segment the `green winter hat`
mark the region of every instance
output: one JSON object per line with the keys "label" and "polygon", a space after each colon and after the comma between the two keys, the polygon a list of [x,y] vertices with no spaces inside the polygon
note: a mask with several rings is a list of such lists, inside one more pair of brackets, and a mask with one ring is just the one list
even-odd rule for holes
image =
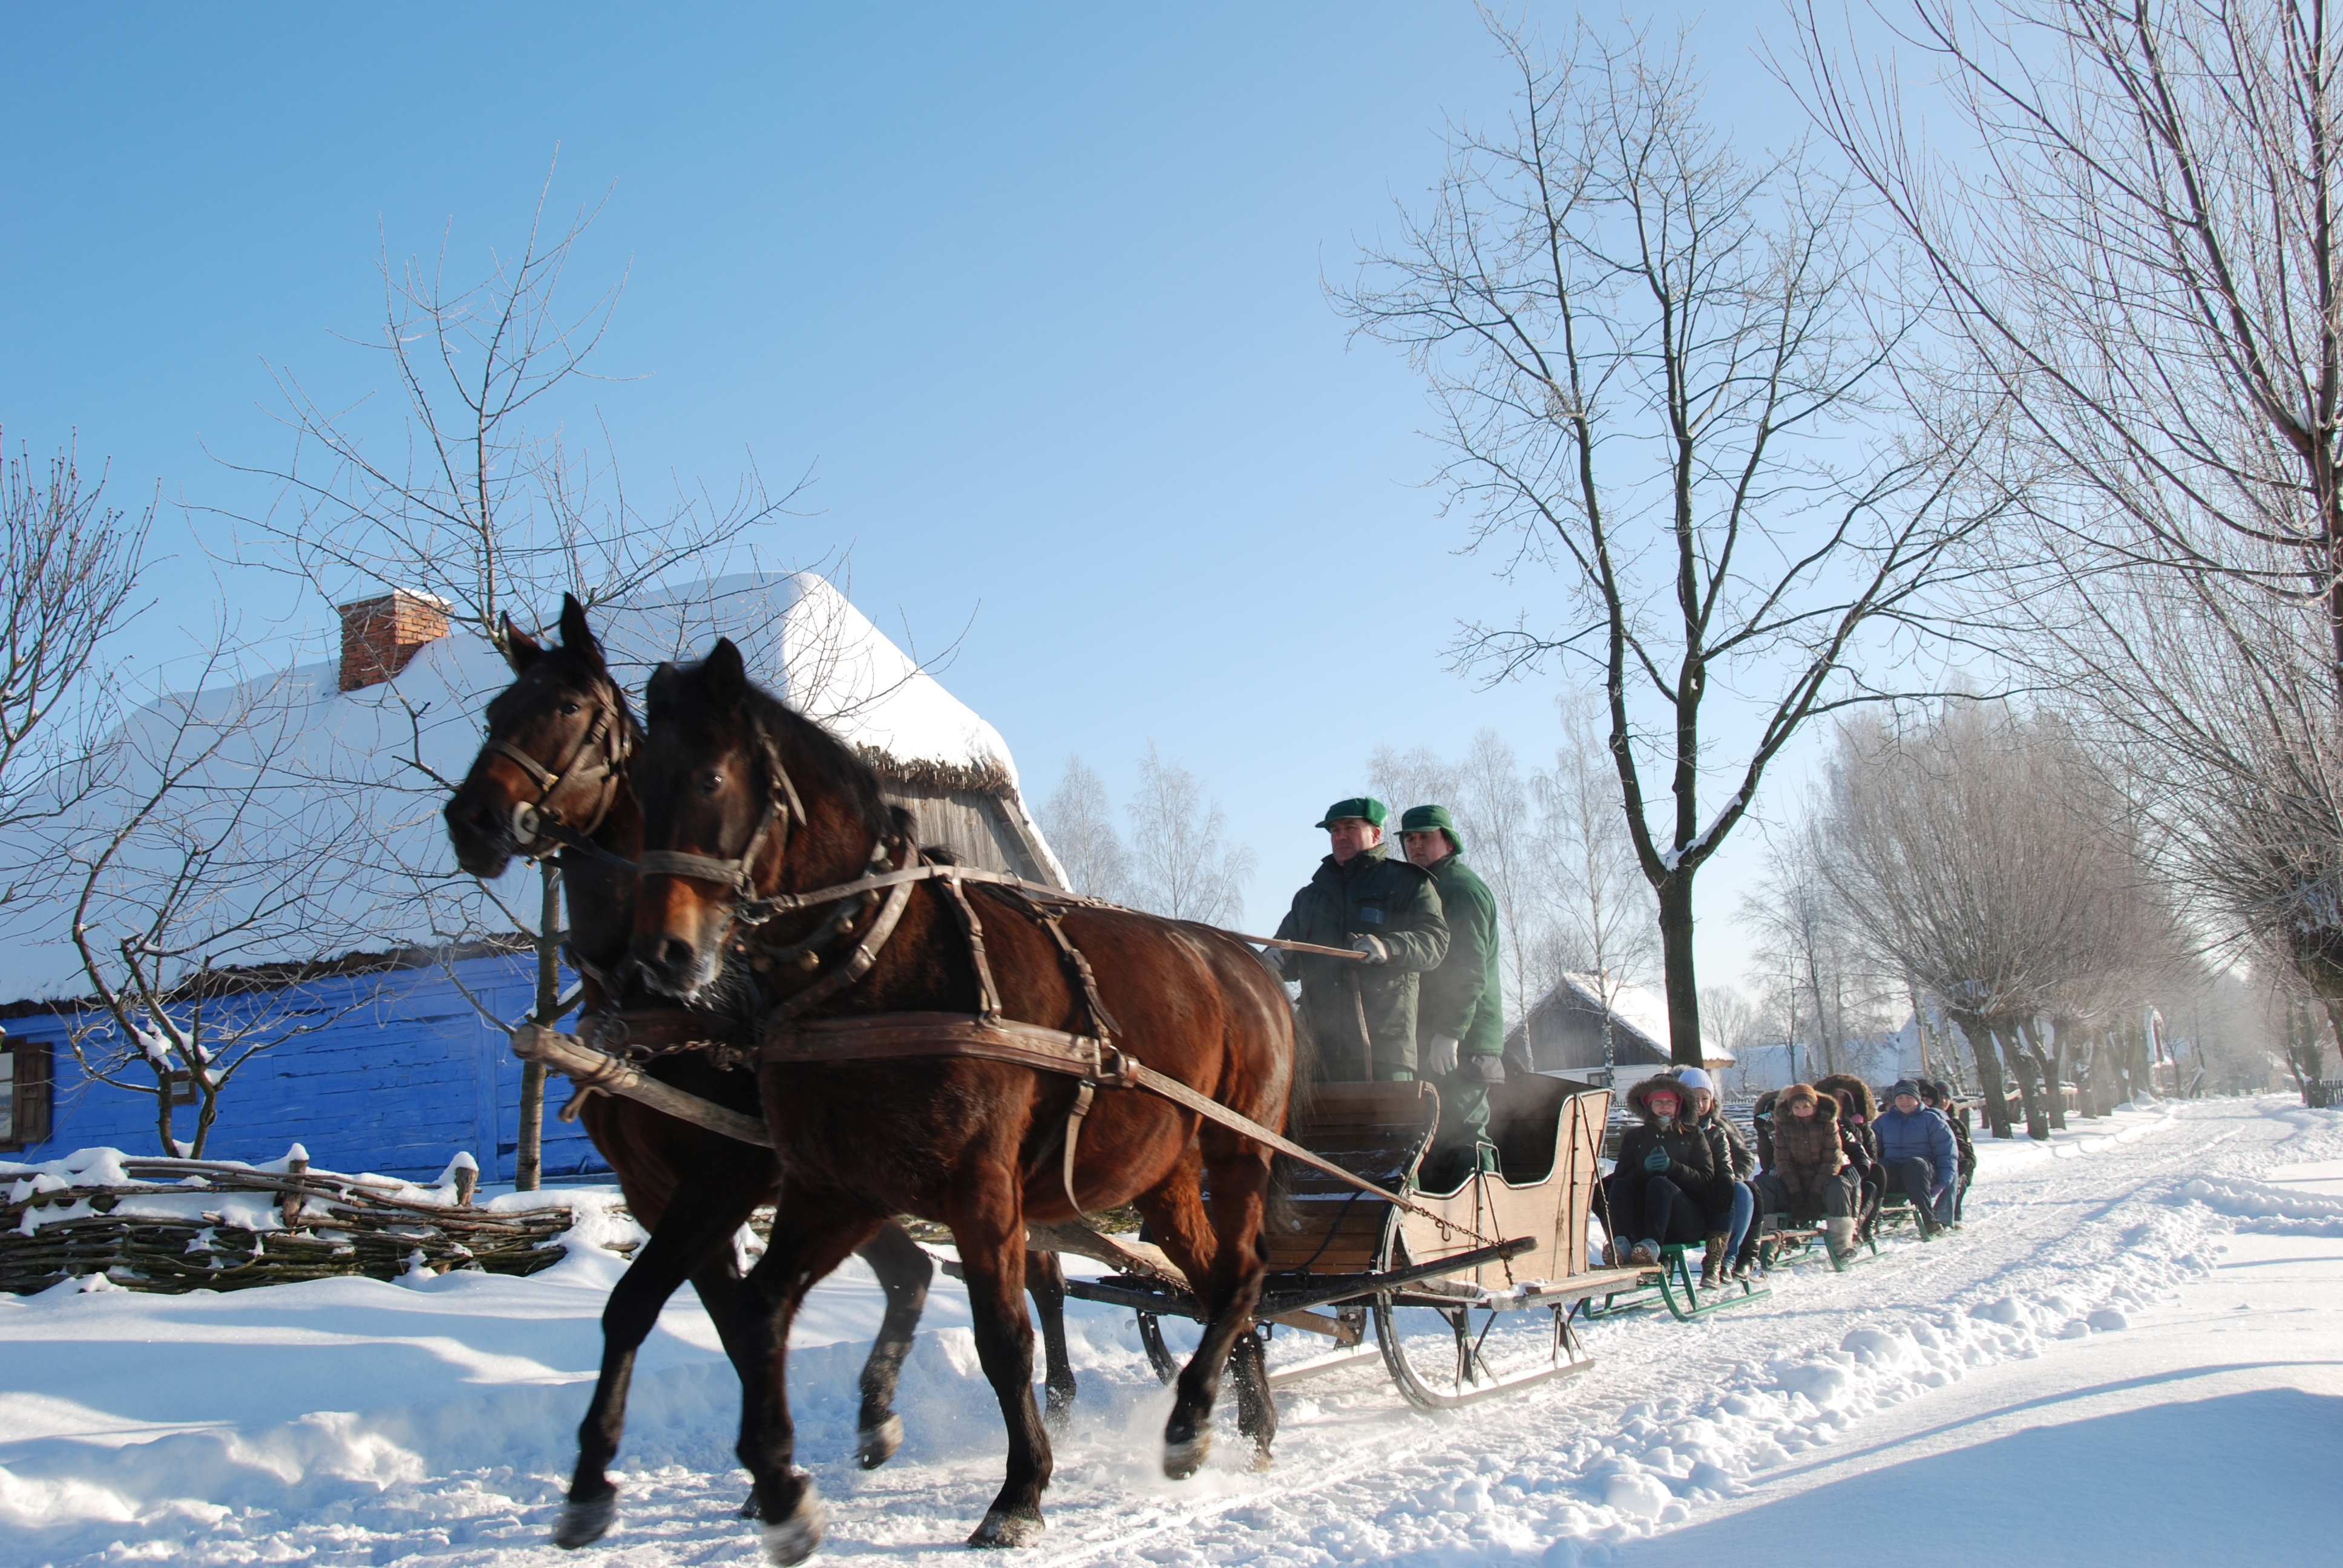
{"label": "green winter hat", "polygon": [[1388,809],[1383,803],[1370,797],[1359,797],[1339,800],[1326,809],[1324,819],[1315,825],[1322,829],[1329,829],[1335,820],[1349,818],[1363,819],[1377,829],[1383,828],[1388,817]]}
{"label": "green winter hat", "polygon": [[1446,807],[1435,805],[1423,805],[1409,809],[1401,819],[1402,832],[1440,830],[1445,834],[1453,851],[1462,853],[1462,841],[1452,815]]}

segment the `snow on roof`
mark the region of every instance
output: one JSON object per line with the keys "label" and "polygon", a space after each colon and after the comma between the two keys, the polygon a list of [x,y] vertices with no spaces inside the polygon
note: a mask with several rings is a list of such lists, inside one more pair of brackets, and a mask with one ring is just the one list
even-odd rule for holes
{"label": "snow on roof", "polygon": [[1604,992],[1609,992],[1609,1008],[1616,1025],[1626,1028],[1664,1057],[1669,1053],[1671,1033],[1665,1000],[1645,987],[1631,982],[1609,980],[1593,972],[1563,974],[1548,1001],[1565,990],[1583,1008],[1599,1014],[1603,1010]]}
{"label": "snow on roof", "polygon": [[[446,788],[468,769],[480,742],[483,706],[511,679],[503,659],[485,638],[462,630],[424,645],[393,679],[347,693],[337,690],[337,660],[330,658],[251,680],[165,698],[133,714],[116,733],[120,773],[68,815],[64,839],[89,843],[124,819],[157,777],[183,714],[214,725],[242,715],[251,721],[212,738],[183,795],[216,828],[236,792],[256,789],[249,823],[218,858],[233,867],[199,923],[223,931],[282,899],[287,865],[303,879],[299,918],[264,918],[240,939],[210,943],[213,962],[243,966],[429,945],[511,930],[518,921],[494,906],[536,915],[535,871],[518,863],[487,893],[457,872],[439,817]],[[701,657],[719,634],[732,637],[755,677],[847,740],[880,753],[900,769],[976,773],[1005,784],[1020,823],[1048,855],[1015,794],[1016,769],[1001,735],[912,661],[818,574],[737,575],[646,595],[632,606],[591,613],[617,674],[632,692],[659,660]],[[1,849],[12,864],[45,858],[59,874],[19,900],[0,946],[0,1000],[68,999],[90,994],[70,933],[79,877],[51,848],[61,839],[56,829]],[[90,909],[91,936],[102,948],[136,930],[144,897],[182,864],[186,839],[157,833],[131,846]]]}

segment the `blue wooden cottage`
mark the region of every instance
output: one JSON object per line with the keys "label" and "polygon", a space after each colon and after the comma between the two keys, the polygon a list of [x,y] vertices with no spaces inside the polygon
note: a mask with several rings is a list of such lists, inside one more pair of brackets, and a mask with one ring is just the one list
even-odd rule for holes
{"label": "blue wooden cottage", "polygon": [[[272,749],[272,760],[345,779],[369,759],[380,768],[381,788],[347,791],[364,850],[337,873],[317,930],[366,929],[382,939],[373,957],[337,945],[337,960],[291,945],[255,957],[307,969],[297,982],[206,1004],[328,1020],[255,1054],[223,1090],[206,1157],[257,1161],[301,1141],[321,1167],[429,1179],[458,1151],[474,1154],[487,1181],[510,1180],[517,1143],[520,1070],[496,1020],[523,1018],[534,997],[534,957],[494,927],[491,903],[451,904],[460,887],[427,908],[407,890],[453,859],[439,839],[433,798],[411,786],[410,750],[444,777],[460,776],[478,741],[478,712],[507,678],[495,650],[410,599],[346,606],[341,658],[277,678],[274,689],[291,689],[301,746]],[[597,626],[622,677],[729,634],[764,679],[855,746],[918,821],[922,838],[975,863],[1063,886],[1063,875],[1025,807],[1001,736],[904,657],[820,576],[789,573],[723,578],[651,598]],[[73,1031],[106,1024],[90,1004],[61,907],[39,915],[0,960],[0,1159],[32,1162],[96,1144],[164,1153],[156,1098],[91,1081],[70,1049]],[[549,1084],[541,1163],[548,1179],[588,1175],[606,1168],[579,1127],[555,1118],[567,1085]],[[456,923],[469,924],[458,947],[447,935]]]}

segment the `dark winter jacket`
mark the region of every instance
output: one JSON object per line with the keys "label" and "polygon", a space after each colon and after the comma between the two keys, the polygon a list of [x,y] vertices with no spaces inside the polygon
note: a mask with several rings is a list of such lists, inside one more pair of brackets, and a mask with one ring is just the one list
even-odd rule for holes
{"label": "dark winter jacket", "polygon": [[[1439,967],[1448,950],[1450,933],[1430,874],[1377,845],[1342,863],[1327,856],[1274,933],[1281,939],[1347,949],[1363,934],[1379,937],[1390,952],[1388,961],[1380,965],[1309,954],[1286,954],[1285,971],[1301,981],[1302,1010],[1315,1042],[1320,1071],[1332,1080],[1353,1081],[1367,1077],[1364,1060],[1371,1040],[1374,1080],[1413,1077],[1420,972]],[[1361,1039],[1362,1010],[1369,1039]]]}
{"label": "dark winter jacket", "polygon": [[[1683,1100],[1688,1098],[1672,1078],[1660,1076],[1642,1081],[1627,1090],[1626,1108],[1642,1120],[1624,1131],[1615,1162],[1616,1172],[1630,1182],[1663,1174],[1701,1207],[1713,1230],[1725,1230],[1731,1213],[1733,1185],[1729,1171],[1721,1161],[1717,1142],[1703,1125],[1682,1118],[1662,1124],[1649,1107],[1648,1094],[1664,1087],[1673,1090]],[[1655,1148],[1665,1151],[1669,1163],[1664,1171],[1647,1171],[1646,1159]]]}
{"label": "dark winter jacket", "polygon": [[1714,1105],[1703,1120],[1718,1149],[1720,1161],[1734,1180],[1745,1181],[1755,1176],[1758,1169],[1756,1154],[1750,1142],[1735,1124],[1723,1115],[1721,1109]]}
{"label": "dark winter jacket", "polygon": [[1843,1140],[1851,1161],[1866,1182],[1872,1181],[1881,1158],[1873,1125],[1877,1116],[1876,1100],[1869,1085],[1852,1074],[1834,1073],[1818,1080],[1815,1086],[1821,1092],[1835,1097],[1839,1104]]}
{"label": "dark winter jacket", "polygon": [[1776,1170],[1772,1125],[1781,1091],[1768,1091],[1758,1096],[1753,1106],[1753,1125],[1756,1155],[1762,1171]]}
{"label": "dark winter jacket", "polygon": [[1423,975],[1415,1033],[1419,1050],[1433,1037],[1445,1036],[1458,1040],[1460,1060],[1475,1055],[1501,1056],[1504,1041],[1498,923],[1494,897],[1484,881],[1453,852],[1430,868],[1450,937],[1445,959]]}
{"label": "dark winter jacket", "polygon": [[[1838,1179],[1848,1163],[1839,1122],[1839,1106],[1835,1097],[1820,1093],[1812,1086],[1800,1082],[1780,1092],[1773,1108],[1775,1121],[1772,1138],[1775,1163],[1772,1169],[1787,1191],[1792,1217],[1805,1222],[1819,1219],[1825,1214],[1824,1183]],[[1808,1101],[1815,1106],[1814,1116],[1802,1118],[1795,1114],[1795,1105]]]}
{"label": "dark winter jacket", "polygon": [[1959,1180],[1966,1183],[1972,1178],[1976,1168],[1976,1156],[1970,1129],[1968,1113],[1966,1108],[1961,1108],[1956,1115],[1948,1117],[1956,1147],[1956,1166]]}
{"label": "dark winter jacket", "polygon": [[1929,1161],[1933,1170],[1932,1191],[1940,1192],[1956,1178],[1956,1147],[1949,1124],[1938,1112],[1924,1104],[1909,1113],[1892,1108],[1882,1113],[1874,1125],[1882,1160],[1891,1167],[1916,1156]]}

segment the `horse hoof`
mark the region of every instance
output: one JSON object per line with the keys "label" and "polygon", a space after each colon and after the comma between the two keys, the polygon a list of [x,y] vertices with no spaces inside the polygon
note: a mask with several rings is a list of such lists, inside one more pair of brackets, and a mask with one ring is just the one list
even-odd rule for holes
{"label": "horse hoof", "polygon": [[856,1459],[862,1469],[870,1470],[882,1466],[898,1452],[902,1442],[904,1429],[900,1416],[890,1412],[878,1424],[861,1429],[858,1435]]}
{"label": "horse hoof", "polygon": [[1274,1460],[1269,1448],[1263,1444],[1255,1448],[1249,1464],[1250,1470],[1255,1473],[1266,1472],[1273,1467]]}
{"label": "horse hoof", "polygon": [[798,1504],[787,1519],[764,1524],[763,1545],[767,1561],[779,1568],[790,1568],[810,1557],[822,1543],[826,1529],[826,1511],[811,1483],[807,1482]]}
{"label": "horse hoof", "polygon": [[1173,1439],[1168,1433],[1163,1456],[1163,1472],[1167,1478],[1177,1481],[1190,1478],[1202,1468],[1211,1450],[1212,1439],[1210,1429],[1206,1428],[1183,1440]]}
{"label": "horse hoof", "polygon": [[587,1501],[565,1501],[551,1536],[552,1543],[562,1550],[578,1550],[603,1538],[615,1523],[617,1493],[613,1492]]}
{"label": "horse hoof", "polygon": [[986,1549],[1017,1548],[1031,1544],[1043,1533],[1046,1525],[1037,1511],[1028,1513],[993,1508],[966,1543],[970,1548]]}

